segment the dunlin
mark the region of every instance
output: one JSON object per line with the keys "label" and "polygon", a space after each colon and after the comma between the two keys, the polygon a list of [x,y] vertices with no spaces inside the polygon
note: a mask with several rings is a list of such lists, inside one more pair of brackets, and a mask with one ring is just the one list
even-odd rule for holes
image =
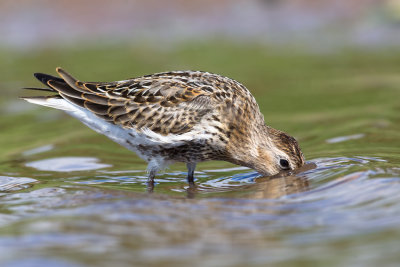
{"label": "dunlin", "polygon": [[75,117],[94,130],[106,136],[123,146],[137,153],[140,157],[148,162],[148,182],[152,185],[157,172],[173,162],[183,162],[187,164],[188,172],[187,181],[193,185],[195,167],[198,162],[210,160],[222,160],[251,168],[264,175],[271,176],[285,170],[292,170],[304,164],[304,158],[296,140],[285,133],[267,126],[254,97],[242,84],[229,78],[207,72],[195,71],[175,71],[159,73],[115,82],[83,82],[74,78],[60,67],[56,69],[61,78],[36,72],[35,77],[49,88],[27,88],[52,92],[56,95],[48,96],[24,97],[29,102],[62,110]]}

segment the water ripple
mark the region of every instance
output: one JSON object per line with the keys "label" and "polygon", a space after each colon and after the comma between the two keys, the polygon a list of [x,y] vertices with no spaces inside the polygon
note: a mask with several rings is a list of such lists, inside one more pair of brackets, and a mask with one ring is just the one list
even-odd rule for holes
{"label": "water ripple", "polygon": [[38,182],[39,181],[31,178],[21,177],[16,177],[0,176],[0,192],[3,191],[11,191],[23,189],[28,187],[32,185],[33,184]]}
{"label": "water ripple", "polygon": [[45,171],[61,172],[82,171],[93,170],[110,167],[112,166],[109,164],[99,163],[97,158],[89,157],[59,157],[57,158],[53,158],[36,161],[26,163],[26,166],[34,168],[38,170]]}
{"label": "water ripple", "polygon": [[19,250],[32,251],[36,254],[60,255],[60,251],[67,251],[79,260],[91,255],[91,265],[106,266],[105,262],[120,262],[122,258],[131,265],[138,265],[142,262],[154,262],[156,266],[164,262],[181,262],[187,265],[195,259],[204,263],[203,255],[216,255],[217,265],[229,263],[239,265],[248,265],[251,258],[263,265],[286,261],[291,257],[298,258],[308,252],[313,258],[323,254],[339,254],[350,249],[351,255],[361,255],[349,248],[356,243],[359,248],[365,249],[377,235],[383,239],[379,252],[392,257],[398,253],[391,248],[400,237],[398,226],[400,222],[400,171],[390,160],[372,157],[355,156],[351,157],[317,158],[307,163],[308,167],[291,173],[285,173],[272,177],[265,177],[245,168],[230,168],[196,171],[197,187],[191,189],[186,182],[186,173],[181,171],[166,172],[157,176],[157,185],[153,194],[143,193],[147,179],[145,170],[95,170],[76,177],[63,172],[63,186],[40,188],[0,195],[5,212],[0,217],[0,228],[13,227],[18,230],[18,236],[10,235],[0,237],[0,263],[4,263],[6,258],[17,259]]}

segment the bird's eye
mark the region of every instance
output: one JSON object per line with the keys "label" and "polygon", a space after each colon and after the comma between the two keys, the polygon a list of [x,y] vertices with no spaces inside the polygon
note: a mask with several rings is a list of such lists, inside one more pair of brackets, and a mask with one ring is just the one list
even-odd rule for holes
{"label": "bird's eye", "polygon": [[279,163],[282,169],[286,170],[289,169],[289,163],[288,161],[284,159],[280,159]]}

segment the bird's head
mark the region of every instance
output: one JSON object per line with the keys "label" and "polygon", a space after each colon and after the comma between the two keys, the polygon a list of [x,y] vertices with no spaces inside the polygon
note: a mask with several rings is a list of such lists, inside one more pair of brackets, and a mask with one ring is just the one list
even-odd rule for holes
{"label": "bird's head", "polygon": [[292,137],[283,132],[274,129],[266,126],[265,132],[257,147],[258,156],[253,168],[262,174],[270,176],[278,173],[282,171],[293,170],[304,165],[305,159],[295,138]]}

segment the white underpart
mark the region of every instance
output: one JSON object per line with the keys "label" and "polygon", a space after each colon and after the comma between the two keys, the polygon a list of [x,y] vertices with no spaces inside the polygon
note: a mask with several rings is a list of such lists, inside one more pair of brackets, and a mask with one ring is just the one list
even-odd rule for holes
{"label": "white underpart", "polygon": [[161,156],[145,154],[138,150],[137,146],[141,145],[148,146],[161,146],[164,148],[170,148],[184,144],[185,141],[196,140],[205,140],[211,137],[211,133],[218,131],[213,127],[204,128],[198,125],[194,127],[192,131],[179,135],[171,134],[164,136],[154,132],[147,128],[137,131],[134,129],[126,129],[117,125],[108,122],[98,117],[91,112],[83,108],[69,102],[64,99],[52,98],[43,99],[27,98],[26,100],[31,103],[46,106],[65,111],[72,116],[78,119],[86,125],[97,132],[105,135],[112,140],[121,145],[134,152],[143,159],[149,162],[147,171],[157,171],[165,168],[173,162]]}
{"label": "white underpart", "polygon": [[51,107],[57,109],[63,110],[65,111],[72,110],[70,106],[73,106],[66,101],[62,99],[50,98],[45,99],[43,98],[26,98],[25,100],[31,103],[44,106]]}

